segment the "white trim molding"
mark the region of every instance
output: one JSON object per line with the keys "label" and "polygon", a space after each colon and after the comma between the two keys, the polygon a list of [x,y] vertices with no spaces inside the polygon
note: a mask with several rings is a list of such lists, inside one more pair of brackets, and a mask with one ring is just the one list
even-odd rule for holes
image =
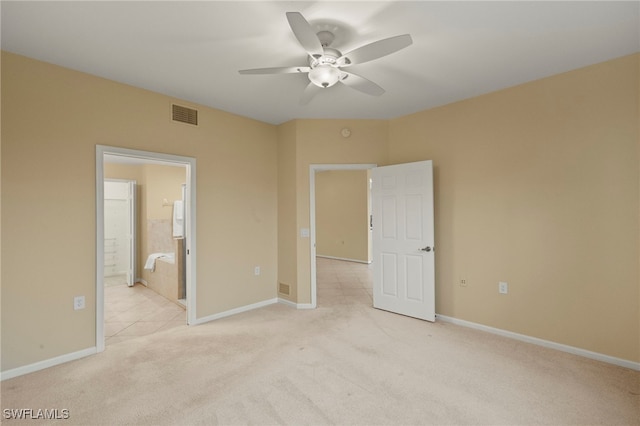
{"label": "white trim molding", "polygon": [[274,298],[243,306],[226,311],[204,317],[195,319],[194,325],[206,323],[212,321],[226,317],[249,311],[260,308],[266,306],[278,303],[278,298]]}
{"label": "white trim molding", "polygon": [[345,261],[357,263],[366,264],[371,264],[371,262],[369,261],[365,261],[356,259],[337,257],[317,254],[316,257],[321,258],[323,258],[335,260]]}
{"label": "white trim molding", "polygon": [[45,360],[39,361],[35,363],[11,369],[0,373],[0,381],[6,380],[41,370],[75,360],[89,356],[97,353],[97,347],[92,347],[83,350],[66,354]]}
{"label": "white trim molding", "polygon": [[278,298],[278,303],[279,303],[293,307],[297,309],[314,309],[317,307],[316,306],[310,303],[302,303],[304,304],[294,302],[283,298]]}
{"label": "white trim molding", "polygon": [[310,233],[309,237],[310,261],[310,268],[311,302],[308,306],[300,309],[315,309],[317,305],[316,258],[316,223],[315,210],[316,206],[315,193],[315,177],[317,172],[325,171],[348,170],[368,170],[377,167],[377,164],[309,164],[309,210],[310,214],[309,219]]}
{"label": "white trim molding", "polygon": [[640,362],[635,362],[607,355],[546,340],[505,330],[492,327],[443,315],[436,314],[436,320],[466,327],[525,342],[552,349],[615,365],[633,370],[640,371]]}
{"label": "white trim molding", "polygon": [[317,305],[309,303],[300,303],[296,304],[296,306],[297,309],[316,309],[317,307]]}

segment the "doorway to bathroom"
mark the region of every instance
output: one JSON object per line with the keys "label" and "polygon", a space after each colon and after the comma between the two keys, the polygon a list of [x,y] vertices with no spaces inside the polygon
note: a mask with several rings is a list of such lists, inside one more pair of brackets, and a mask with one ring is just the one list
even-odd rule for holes
{"label": "doorway to bathroom", "polygon": [[[117,332],[121,341],[165,329],[172,324],[190,325],[195,322],[195,158],[103,146],[96,146],[96,348],[103,351],[108,338],[110,343],[120,341],[114,337]],[[118,273],[125,263],[117,256],[112,256],[117,232],[107,226],[114,218],[113,199],[124,198],[124,194],[113,194],[112,182],[136,182],[129,189],[134,199],[132,211],[136,211],[129,232],[133,241],[138,241],[132,248],[130,276]],[[110,273],[122,281],[116,283],[109,277]],[[150,309],[161,306],[156,312]],[[122,228],[124,219],[119,219]]]}

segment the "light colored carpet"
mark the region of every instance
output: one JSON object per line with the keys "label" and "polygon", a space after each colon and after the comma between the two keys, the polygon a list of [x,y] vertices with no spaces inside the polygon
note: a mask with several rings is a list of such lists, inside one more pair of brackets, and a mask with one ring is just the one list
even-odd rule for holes
{"label": "light colored carpet", "polygon": [[[374,309],[356,302],[298,311],[284,305],[273,305],[199,326],[175,328],[113,345],[100,354],[2,382],[2,408],[69,409],[70,418],[59,423],[88,425],[142,424],[293,424],[322,425],[329,424],[460,425],[465,424],[640,425],[640,373],[619,367],[445,323],[433,324]],[[26,423],[22,421],[2,420],[8,424]],[[47,424],[41,419],[32,423]]]}

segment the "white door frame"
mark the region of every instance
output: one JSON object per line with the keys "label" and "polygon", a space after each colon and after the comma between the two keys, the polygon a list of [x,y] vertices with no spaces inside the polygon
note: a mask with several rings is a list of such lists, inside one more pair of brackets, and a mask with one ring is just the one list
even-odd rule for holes
{"label": "white door frame", "polygon": [[346,170],[368,170],[377,167],[377,164],[312,164],[309,166],[310,174],[309,179],[310,185],[309,189],[310,207],[310,242],[311,298],[310,308],[317,308],[317,294],[316,271],[316,229],[315,206],[316,202],[315,197],[315,176],[317,172],[325,171]]}
{"label": "white door frame", "polygon": [[185,232],[187,236],[186,276],[187,300],[187,324],[196,324],[196,158],[188,157],[100,145],[96,145],[96,348],[98,353],[105,350],[104,318],[104,183],[104,155],[107,154],[144,160],[168,163],[185,166],[186,170],[186,193],[189,201],[186,206]]}

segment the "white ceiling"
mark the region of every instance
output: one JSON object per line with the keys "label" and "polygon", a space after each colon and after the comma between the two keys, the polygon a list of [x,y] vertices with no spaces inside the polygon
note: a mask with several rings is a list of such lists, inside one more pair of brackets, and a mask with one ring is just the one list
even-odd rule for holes
{"label": "white ceiling", "polygon": [[[67,2],[1,1],[1,49],[207,106],[276,124],[297,118],[393,118],[640,51],[640,1],[560,2],[505,2],[363,1],[335,2],[217,1]],[[321,91],[306,107],[299,104],[301,94],[308,82],[306,74],[267,75],[239,75],[239,69],[307,65],[306,54],[293,35],[285,16],[286,11],[300,11],[314,27],[334,29],[337,38],[332,46],[344,52],[382,38],[409,33],[415,42],[405,49],[375,61],[352,66],[349,70],[380,84],[387,91],[381,97],[371,97],[340,84]]]}

